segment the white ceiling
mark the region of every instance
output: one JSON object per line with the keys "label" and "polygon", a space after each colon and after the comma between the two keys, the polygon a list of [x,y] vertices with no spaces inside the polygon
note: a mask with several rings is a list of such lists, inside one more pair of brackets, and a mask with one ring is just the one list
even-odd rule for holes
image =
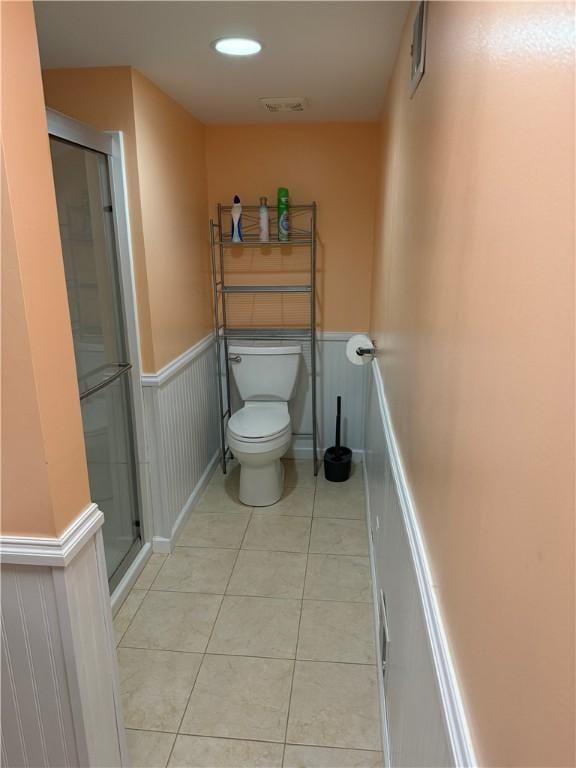
{"label": "white ceiling", "polygon": [[[323,1],[219,1],[105,2],[40,0],[35,5],[42,64],[44,68],[133,65],[205,123],[250,122],[364,121],[378,118],[408,6],[406,2]],[[210,42],[224,36],[255,37],[263,43],[265,49],[255,57],[243,59],[224,57],[211,50]],[[258,98],[274,96],[307,97],[310,106],[305,113],[269,114],[259,106]]]}

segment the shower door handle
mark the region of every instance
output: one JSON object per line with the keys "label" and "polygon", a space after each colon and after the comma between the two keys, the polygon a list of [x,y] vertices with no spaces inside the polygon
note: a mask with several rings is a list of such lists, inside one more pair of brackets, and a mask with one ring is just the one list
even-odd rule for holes
{"label": "shower door handle", "polygon": [[239,363],[242,359],[240,355],[238,354],[229,354],[228,359],[230,362],[234,362]]}
{"label": "shower door handle", "polygon": [[[105,378],[99,383],[80,393],[80,399],[81,401],[91,395],[107,386],[132,368],[132,363],[119,363],[115,366],[119,369],[111,375]],[[105,367],[111,367],[110,365]]]}

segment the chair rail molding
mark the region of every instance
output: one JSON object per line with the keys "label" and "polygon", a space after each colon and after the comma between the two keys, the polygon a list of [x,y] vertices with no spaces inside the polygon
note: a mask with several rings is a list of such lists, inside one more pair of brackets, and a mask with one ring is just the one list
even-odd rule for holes
{"label": "chair rail molding", "polygon": [[373,360],[367,403],[365,476],[370,536],[371,558],[376,584],[376,612],[381,589],[385,595],[390,633],[390,646],[384,707],[391,764],[425,764],[431,766],[451,765],[471,768],[478,765],[464,704],[437,596],[423,536],[394,431],[379,365]]}
{"label": "chair rail molding", "polygon": [[5,535],[0,535],[0,560],[3,564],[24,565],[36,565],[58,567],[64,567],[68,565],[75,555],[103,524],[104,520],[103,514],[95,503],[90,503],[70,524],[58,537],[36,537]]}
{"label": "chair rail molding", "polygon": [[109,592],[101,527],[105,518],[96,504],[89,504],[58,537],[0,536],[2,647],[2,669],[8,683],[2,688],[2,761],[7,765],[40,765],[70,768],[106,765],[115,768],[129,764],[125,741]]}

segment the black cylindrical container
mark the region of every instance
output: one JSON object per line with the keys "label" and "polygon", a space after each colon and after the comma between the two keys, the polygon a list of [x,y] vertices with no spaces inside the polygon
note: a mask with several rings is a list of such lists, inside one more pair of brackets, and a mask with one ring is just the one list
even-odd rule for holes
{"label": "black cylindrical container", "polygon": [[349,448],[340,445],[341,400],[341,396],[337,396],[336,442],[336,445],[327,449],[324,455],[324,467],[325,477],[328,481],[335,482],[345,482],[349,477],[351,472],[352,452]]}

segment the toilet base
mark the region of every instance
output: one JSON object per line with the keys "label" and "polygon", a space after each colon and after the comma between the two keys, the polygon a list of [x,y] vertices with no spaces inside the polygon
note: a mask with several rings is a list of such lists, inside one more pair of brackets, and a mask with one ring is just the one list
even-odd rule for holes
{"label": "toilet base", "polygon": [[239,501],[248,506],[263,507],[275,504],[282,497],[284,482],[284,468],[280,460],[276,459],[260,466],[256,466],[241,463],[240,476]]}

